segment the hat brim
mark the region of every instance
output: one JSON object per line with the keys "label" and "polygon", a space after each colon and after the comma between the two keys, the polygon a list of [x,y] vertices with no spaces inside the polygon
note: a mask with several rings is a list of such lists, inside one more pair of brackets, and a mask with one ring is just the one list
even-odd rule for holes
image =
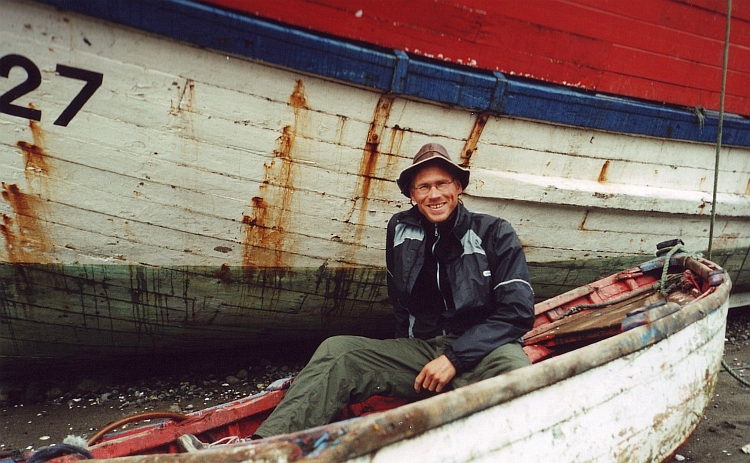
{"label": "hat brim", "polygon": [[407,198],[411,198],[410,188],[412,179],[415,173],[421,168],[431,163],[435,164],[439,164],[445,167],[454,173],[454,177],[461,183],[463,191],[467,188],[470,176],[470,171],[442,157],[435,156],[425,160],[415,163],[403,170],[397,180],[397,184],[402,192]]}

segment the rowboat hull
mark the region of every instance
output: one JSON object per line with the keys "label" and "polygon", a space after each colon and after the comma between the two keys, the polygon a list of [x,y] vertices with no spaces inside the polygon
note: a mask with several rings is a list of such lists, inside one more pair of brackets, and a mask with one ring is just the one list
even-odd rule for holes
{"label": "rowboat hull", "polygon": [[[537,299],[542,300],[641,261],[663,237],[679,236],[695,249],[706,247],[715,150],[706,142],[716,130],[716,118],[709,113],[701,124],[692,113],[613,98],[588,95],[495,74],[489,77],[469,69],[437,68],[416,59],[392,60],[401,77],[386,79],[393,88],[358,79],[355,69],[322,58],[327,49],[341,49],[365,63],[389,60],[370,49],[305,34],[257,19],[188,2],[171,2],[162,8],[147,2],[131,7],[113,2],[77,3],[90,17],[31,2],[4,0],[0,36],[9,78],[0,80],[3,95],[39,70],[38,88],[11,101],[25,112],[0,114],[0,216],[0,357],[7,367],[13,360],[105,360],[117,356],[181,352],[319,338],[338,333],[390,335],[392,331],[383,265],[385,226],[390,215],[409,206],[392,182],[423,143],[438,141],[472,170],[472,180],[463,199],[468,208],[510,220],[523,242]],[[729,119],[726,126],[712,258],[734,278],[737,303],[747,303],[750,286],[749,124],[741,118]],[[276,62],[242,51],[279,30],[286,34],[289,62]],[[325,62],[328,74],[293,64],[308,55],[313,63]],[[77,112],[70,110],[85,86],[97,87]],[[171,19],[195,22],[167,32]],[[211,35],[224,28],[234,34],[229,41]],[[190,29],[202,34],[179,36]],[[375,71],[363,69],[375,82]]]}
{"label": "rowboat hull", "polygon": [[401,461],[412,456],[431,462],[467,461],[502,461],[520,459],[531,461],[592,462],[616,461],[645,462],[666,461],[696,428],[712,396],[723,351],[726,309],[724,305],[699,322],[652,345],[620,357],[646,340],[656,339],[658,329],[672,330],[666,326],[657,326],[626,336],[611,339],[578,351],[566,358],[552,359],[533,366],[527,371],[481,384],[482,390],[458,394],[448,403],[430,404],[444,411],[479,396],[488,397],[501,391],[511,390],[507,399],[501,393],[497,405],[353,461]]}
{"label": "rowboat hull", "polygon": [[[282,384],[262,394],[168,421],[103,436],[118,426],[114,423],[92,437],[90,450],[97,459],[120,457],[119,463],[214,461],[286,461],[297,460],[371,462],[410,461],[415,458],[428,462],[499,461],[525,459],[564,462],[659,462],[668,460],[695,430],[712,396],[721,362],[731,281],[712,263],[678,254],[639,265],[536,305],[537,326],[525,338],[524,348],[534,362],[531,366],[410,404],[386,398],[355,405],[341,417],[356,417],[296,433],[242,443],[243,436],[252,434],[285,394]],[[175,439],[185,434],[195,434],[208,443],[235,435],[241,443],[217,446],[190,453],[162,453],[177,450]],[[654,283],[663,282],[662,263],[669,258],[669,274],[682,279],[666,299]],[[609,326],[620,332],[610,336]]]}

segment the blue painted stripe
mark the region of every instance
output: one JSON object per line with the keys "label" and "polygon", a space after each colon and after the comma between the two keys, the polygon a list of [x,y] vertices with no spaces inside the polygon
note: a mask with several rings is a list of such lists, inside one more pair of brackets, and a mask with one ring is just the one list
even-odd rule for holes
{"label": "blue painted stripe", "polygon": [[[659,104],[610,95],[604,95],[563,86],[543,83],[425,59],[390,50],[353,43],[318,35],[269,21],[184,0],[38,0],[44,3],[224,52],[259,60],[297,70],[379,90],[462,107],[468,109],[594,129],[708,143],[715,143],[718,130],[718,113],[706,112],[703,125],[692,109]],[[722,142],[727,145],[750,146],[750,119],[734,115],[725,115]]]}

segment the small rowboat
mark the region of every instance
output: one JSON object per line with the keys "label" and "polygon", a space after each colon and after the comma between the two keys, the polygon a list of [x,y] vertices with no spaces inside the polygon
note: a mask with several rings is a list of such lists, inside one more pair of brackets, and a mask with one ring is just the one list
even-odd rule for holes
{"label": "small rowboat", "polygon": [[[676,241],[659,249],[655,259],[537,304],[535,327],[524,337],[525,350],[532,360],[532,366],[414,403],[376,396],[363,403],[351,405],[331,424],[287,435],[256,441],[246,440],[283,397],[290,380],[281,381],[258,395],[119,433],[103,435],[123,423],[113,423],[89,439],[89,451],[98,459],[121,457],[120,463],[215,461],[294,461],[298,460],[382,462],[403,461],[534,461],[581,462],[608,461],[651,462],[667,460],[690,437],[711,397],[720,366],[731,282],[724,270],[709,261],[685,253]],[[207,447],[196,452],[185,452],[180,437],[195,438]]]}

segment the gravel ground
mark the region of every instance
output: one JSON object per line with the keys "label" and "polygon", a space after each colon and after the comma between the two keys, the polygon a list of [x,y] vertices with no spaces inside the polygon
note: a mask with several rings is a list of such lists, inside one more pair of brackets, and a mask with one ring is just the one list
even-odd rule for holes
{"label": "gravel ground", "polygon": [[[215,354],[207,358],[160,359],[140,360],[133,365],[119,364],[86,376],[67,373],[44,373],[47,377],[40,381],[41,371],[23,380],[0,377],[0,457],[20,451],[28,451],[61,441],[69,435],[88,437],[105,425],[123,417],[149,411],[191,412],[257,393],[275,380],[296,374],[309,358],[315,346],[310,344],[293,351],[262,352],[264,357],[238,356],[236,352]],[[739,449],[746,444],[750,444],[750,389],[722,370],[713,400],[706,412],[704,419],[686,445],[678,451],[678,461],[748,463],[750,457]],[[728,322],[724,360],[734,368],[747,367],[736,372],[750,380],[750,308],[731,310]]]}
{"label": "gravel ground", "polygon": [[[218,353],[205,358],[186,356],[180,359],[140,359],[132,364],[118,363],[113,367],[89,371],[85,376],[60,372],[38,371],[36,375],[20,380],[16,378],[0,378],[0,458],[18,451],[30,451],[61,441],[70,435],[82,436],[86,439],[107,424],[124,417],[150,411],[192,412],[258,393],[275,380],[297,374],[314,350],[314,346],[304,346],[294,351],[264,352],[264,357],[249,359],[234,352]],[[38,378],[43,374],[47,377],[43,381]]]}
{"label": "gravel ground", "polygon": [[[750,452],[750,387],[744,385],[723,368],[720,371],[713,399],[705,411],[703,419],[689,440],[677,453],[685,461],[704,463],[750,463],[750,455],[742,451],[743,446]],[[750,382],[750,306],[740,309],[732,309],[728,318],[726,338],[723,358],[727,365],[745,382]]]}

